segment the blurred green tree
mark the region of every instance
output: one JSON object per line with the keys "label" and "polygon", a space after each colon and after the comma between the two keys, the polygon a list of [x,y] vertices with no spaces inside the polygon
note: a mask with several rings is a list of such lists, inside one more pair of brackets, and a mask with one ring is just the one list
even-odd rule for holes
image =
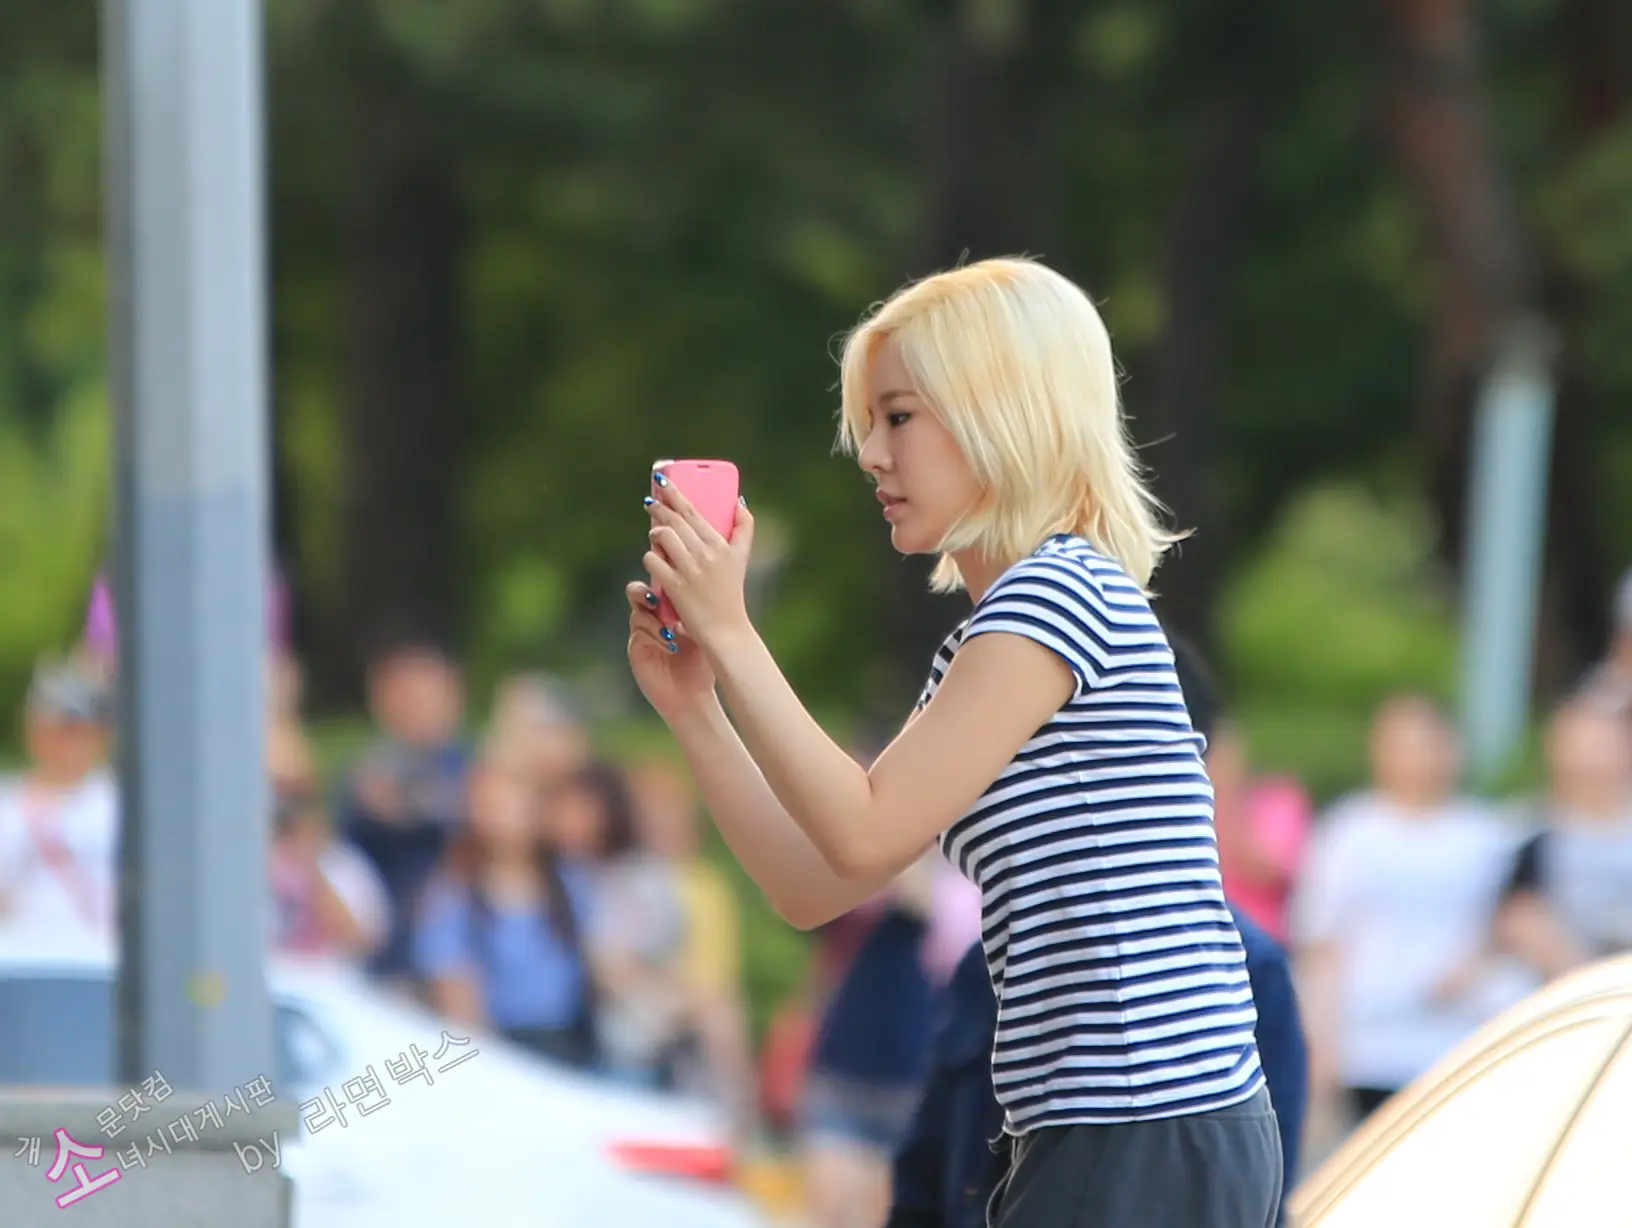
{"label": "blurred green tree", "polygon": [[[1121,350],[1136,436],[1181,524],[1199,530],[1158,582],[1185,629],[1207,639],[1224,591],[1234,604],[1262,546],[1322,482],[1379,480],[1429,497],[1435,531],[1451,518],[1461,445],[1427,409],[1420,374],[1444,347],[1448,257],[1430,239],[1432,156],[1402,159],[1410,114],[1397,72],[1407,18],[1449,11],[1483,51],[1477,85],[1457,97],[1481,132],[1566,348],[1546,633],[1561,680],[1594,648],[1610,578],[1632,551],[1632,438],[1627,203],[1632,197],[1624,4],[1614,0],[1504,0],[1487,6],[1140,4],[1132,0],[849,0],[818,6],[723,0],[272,1],[269,6],[278,548],[295,580],[298,635],[322,706],[354,704],[360,653],[371,636],[402,620],[451,633],[471,660],[478,688],[520,663],[618,679],[624,579],[638,572],[646,466],[660,455],[718,453],[739,460],[766,534],[754,601],[796,685],[816,703],[893,721],[954,605],[923,596],[920,566],[895,561],[855,468],[833,457],[834,343],[866,307],[909,277],[963,258],[1024,249],[1061,264],[1100,299]],[[50,538],[61,523],[50,501],[96,472],[104,453],[73,416],[102,394],[95,6],[20,0],[0,11],[0,443],[8,467],[0,533]],[[43,611],[0,624],[0,679],[70,636],[105,537],[101,486],[75,546],[44,558],[7,553],[5,579]],[[1334,704],[1360,702],[1349,685],[1324,674]],[[1280,685],[1247,669],[1242,700]]]}

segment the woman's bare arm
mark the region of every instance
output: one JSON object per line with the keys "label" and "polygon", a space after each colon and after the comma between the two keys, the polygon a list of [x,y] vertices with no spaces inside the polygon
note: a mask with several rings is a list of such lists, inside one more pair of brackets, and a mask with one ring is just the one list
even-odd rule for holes
{"label": "woman's bare arm", "polygon": [[889,881],[891,873],[849,878],[838,873],[789,815],[775,795],[717,699],[672,722],[671,726],[714,822],[731,851],[763,891],[771,905],[789,923],[806,931],[836,918],[869,899]]}
{"label": "woman's bare arm", "polygon": [[757,764],[756,775],[822,859],[845,881],[864,881],[874,888],[888,882],[920,856],[935,838],[975,804],[1029,740],[1071,697],[1075,681],[1064,658],[1033,640],[1011,633],[981,634],[960,645],[933,698],[867,770],[853,760],[823,730],[804,707],[752,626],[745,626],[710,650],[711,662],[741,735],[745,762]]}

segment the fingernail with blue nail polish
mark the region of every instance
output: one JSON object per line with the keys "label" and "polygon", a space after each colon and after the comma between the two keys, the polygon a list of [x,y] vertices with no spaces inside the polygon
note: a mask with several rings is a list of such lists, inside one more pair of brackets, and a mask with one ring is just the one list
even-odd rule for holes
{"label": "fingernail with blue nail polish", "polygon": [[652,497],[648,496],[643,498],[643,506],[650,508],[656,505],[657,501]]}
{"label": "fingernail with blue nail polish", "polygon": [[739,503],[743,508],[747,508],[748,504],[745,496],[739,496]]}
{"label": "fingernail with blue nail polish", "polygon": [[662,638],[667,641],[672,642],[674,641],[675,637],[671,628],[664,627],[661,632]]}
{"label": "fingernail with blue nail polish", "polygon": [[654,472],[654,480],[657,485],[661,487],[665,487],[669,485],[669,481],[663,473],[659,472]]}
{"label": "fingernail with blue nail polish", "polygon": [[655,593],[648,591],[645,595],[645,601],[650,605],[656,607],[659,603],[659,598]]}
{"label": "fingernail with blue nail polish", "polygon": [[679,649],[679,644],[670,641],[667,645],[668,651],[672,653],[678,653]]}

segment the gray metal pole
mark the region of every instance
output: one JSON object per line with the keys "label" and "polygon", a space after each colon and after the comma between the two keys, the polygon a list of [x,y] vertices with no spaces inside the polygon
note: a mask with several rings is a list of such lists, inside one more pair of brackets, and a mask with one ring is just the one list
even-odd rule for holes
{"label": "gray metal pole", "polygon": [[261,1076],[275,1080],[270,1009],[266,984],[268,792],[264,756],[266,617],[268,549],[261,34],[259,0],[104,0],[108,249],[118,496],[114,580],[120,639],[120,761],[123,814],[118,1065],[123,1080],[136,1082],[158,1071],[173,1087],[218,1094]]}
{"label": "gray metal pole", "polygon": [[1523,738],[1528,721],[1547,522],[1547,488],[1554,408],[1554,392],[1549,369],[1551,342],[1541,323],[1529,321],[1515,330],[1500,353],[1477,410],[1471,459],[1468,544],[1463,613],[1463,718],[1470,770],[1476,780],[1485,780],[1504,767]]}

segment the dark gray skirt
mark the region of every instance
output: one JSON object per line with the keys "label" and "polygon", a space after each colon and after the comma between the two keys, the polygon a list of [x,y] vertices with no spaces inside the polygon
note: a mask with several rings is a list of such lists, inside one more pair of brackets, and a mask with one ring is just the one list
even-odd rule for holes
{"label": "dark gray skirt", "polygon": [[1128,1123],[1047,1127],[1012,1141],[1010,1170],[993,1195],[988,1219],[993,1228],[1273,1228],[1278,1220],[1283,1178],[1279,1130],[1267,1090],[1263,1089],[1242,1104],[1206,1113]]}

